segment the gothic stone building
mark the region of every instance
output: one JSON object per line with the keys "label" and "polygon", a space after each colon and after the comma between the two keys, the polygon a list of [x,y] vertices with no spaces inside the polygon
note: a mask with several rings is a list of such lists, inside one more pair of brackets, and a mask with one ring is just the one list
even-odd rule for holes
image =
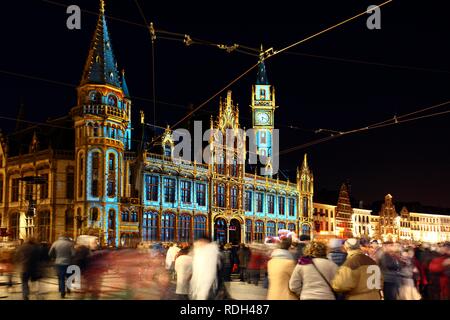
{"label": "gothic stone building", "polygon": [[[2,236],[12,239],[23,239],[33,235],[44,241],[54,241],[63,231],[75,238],[81,234],[92,233],[99,236],[103,244],[125,246],[141,241],[192,241],[206,234],[220,242],[241,242],[262,241],[269,236],[275,236],[280,229],[289,229],[301,234],[310,234],[312,219],[313,175],[305,158],[294,183],[246,171],[246,166],[236,160],[246,154],[245,139],[243,145],[236,144],[232,151],[233,162],[222,161],[226,143],[212,134],[210,141],[212,162],[207,164],[185,161],[173,161],[174,143],[171,130],[167,129],[161,139],[159,151],[153,152],[137,147],[138,143],[133,143],[131,118],[132,102],[123,73],[118,72],[106,21],[104,4],[101,0],[101,8],[88,56],[77,92],[77,103],[64,118],[50,121],[41,126],[32,126],[2,137],[0,145],[0,217]],[[261,61],[258,70],[257,80],[252,90],[253,126],[258,155],[271,159],[275,104],[275,91],[268,81],[265,66]],[[229,91],[226,97],[220,104],[217,120],[211,122],[211,128],[223,132],[228,129],[239,133],[239,111]]]}

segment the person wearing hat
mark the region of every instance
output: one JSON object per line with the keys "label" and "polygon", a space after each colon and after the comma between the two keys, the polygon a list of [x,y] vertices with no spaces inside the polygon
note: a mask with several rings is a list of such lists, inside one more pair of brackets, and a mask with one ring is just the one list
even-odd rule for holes
{"label": "person wearing hat", "polygon": [[345,262],[347,255],[347,253],[343,251],[342,247],[342,243],[341,240],[337,239],[331,239],[328,245],[329,249],[329,253],[327,254],[327,258],[332,261],[337,265],[340,266]]}
{"label": "person wearing hat", "polygon": [[375,261],[366,255],[361,251],[359,239],[351,238],[344,242],[344,248],[347,252],[347,257],[344,263],[338,270],[332,282],[332,286],[335,291],[336,292],[344,294],[346,300],[381,300],[381,287],[383,282],[381,272]]}

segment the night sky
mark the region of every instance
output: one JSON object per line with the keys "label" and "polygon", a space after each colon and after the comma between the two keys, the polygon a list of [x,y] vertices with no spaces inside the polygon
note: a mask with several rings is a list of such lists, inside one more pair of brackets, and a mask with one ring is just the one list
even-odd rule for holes
{"label": "night sky", "polygon": [[[450,100],[450,49],[448,12],[436,1],[394,1],[381,9],[381,30],[370,30],[365,26],[368,14],[265,61],[269,80],[275,86],[278,108],[275,115],[276,127],[280,129],[281,150],[329,136],[326,132],[315,132],[320,128],[344,131],[358,128]],[[336,190],[344,180],[351,183],[353,196],[367,204],[382,199],[388,192],[394,196],[394,201],[417,202],[427,205],[450,207],[450,113],[439,116],[345,136],[298,150],[281,156],[280,170],[294,179],[296,166],[300,164],[306,151],[315,177],[315,188]],[[86,12],[82,13],[81,30],[67,30],[66,25],[66,5],[77,4],[84,10],[98,12],[98,1],[56,0],[52,3],[40,0],[28,1],[2,1],[0,25],[0,63],[1,117],[16,117],[20,99],[25,102],[27,120],[44,122],[47,118],[66,115],[76,102],[75,86],[79,83],[97,18]],[[156,29],[169,31],[216,43],[231,44],[280,49],[363,11],[376,1],[292,1],[288,2],[234,1],[185,2],[139,0],[148,21],[153,21]],[[185,46],[182,42],[158,38],[155,45],[155,69],[157,105],[156,123],[162,126],[175,123],[187,113],[190,105],[196,107],[257,61],[257,57],[236,52],[228,53],[212,46],[200,45]],[[128,87],[133,98],[135,126],[138,122],[139,109],[145,110],[148,122],[153,122],[152,102],[142,99],[152,99],[152,66],[150,37],[146,28],[114,19],[107,19],[113,46],[120,69],[125,68]],[[234,100],[240,105],[241,126],[251,127],[251,87],[256,79],[256,69],[231,87]],[[110,0],[106,2],[106,15],[143,25],[143,21],[134,0]],[[218,111],[218,97],[195,114],[193,118],[206,120]],[[16,124],[12,121],[0,118],[0,128],[9,133]],[[59,84],[15,76],[4,72],[12,72],[55,81]],[[428,113],[450,110],[450,105],[432,110]]]}

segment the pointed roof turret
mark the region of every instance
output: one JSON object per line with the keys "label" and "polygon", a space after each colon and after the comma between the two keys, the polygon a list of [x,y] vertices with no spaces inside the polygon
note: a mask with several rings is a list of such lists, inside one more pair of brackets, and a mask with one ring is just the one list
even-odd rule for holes
{"label": "pointed roof turret", "polygon": [[268,80],[265,66],[263,58],[264,56],[264,50],[262,44],[261,46],[260,57],[260,61],[258,67],[257,76],[257,80],[256,84],[259,85],[267,85],[269,84]]}
{"label": "pointed roof turret", "polygon": [[105,5],[104,0],[100,0],[100,12],[90,49],[83,73],[80,85],[91,83],[92,84],[108,84],[116,87],[121,88],[119,73],[117,69],[117,64],[113,52],[105,16]]}
{"label": "pointed roof turret", "polygon": [[125,71],[126,70],[122,69],[122,90],[124,94],[124,96],[128,98],[130,97],[129,92],[125,78]]}
{"label": "pointed roof turret", "polygon": [[309,170],[309,168],[307,158],[307,153],[304,154],[304,159],[302,165],[302,170]]}

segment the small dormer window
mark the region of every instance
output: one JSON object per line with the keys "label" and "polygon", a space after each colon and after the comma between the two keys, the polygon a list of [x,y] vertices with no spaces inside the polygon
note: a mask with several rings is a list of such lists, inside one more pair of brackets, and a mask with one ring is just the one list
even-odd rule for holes
{"label": "small dormer window", "polygon": [[110,72],[110,78],[113,79],[114,77],[114,76],[113,72]]}
{"label": "small dormer window", "polygon": [[164,155],[167,157],[171,157],[172,155],[171,146],[167,144],[167,145],[164,146]]}
{"label": "small dormer window", "polygon": [[99,92],[95,91],[91,91],[89,94],[89,101],[93,103],[100,103],[101,99],[101,96]]}
{"label": "small dormer window", "polygon": [[108,98],[108,105],[113,106],[117,106],[117,98],[115,96],[111,95]]}

